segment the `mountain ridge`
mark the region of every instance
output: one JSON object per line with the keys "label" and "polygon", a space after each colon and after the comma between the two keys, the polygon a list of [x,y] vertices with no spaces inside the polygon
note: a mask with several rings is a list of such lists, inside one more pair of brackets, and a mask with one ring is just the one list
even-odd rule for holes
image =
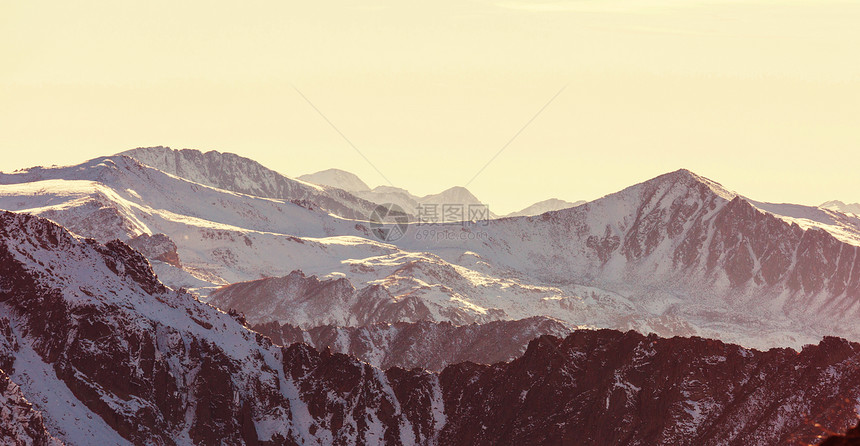
{"label": "mountain ridge", "polygon": [[142,163],[171,174],[203,184],[230,191],[269,198],[291,200],[307,200],[334,214],[353,219],[368,219],[376,205],[340,189],[332,188],[324,188],[287,177],[252,160],[232,153],[212,151],[203,152],[195,149],[174,150],[167,147],[156,147],[132,149],[118,154],[133,157]]}
{"label": "mountain ridge", "polygon": [[[371,222],[338,218],[308,202],[262,198],[207,186],[172,175],[124,156],[98,158],[78,166],[36,169],[0,176],[0,207],[30,212],[54,219],[76,232],[106,242],[116,238],[128,241],[146,234],[137,246],[147,252],[156,271],[173,288],[189,288],[205,296],[221,285],[253,282],[242,287],[266,290],[264,283],[298,270],[322,280],[343,277],[357,290],[369,290],[371,299],[344,300],[331,293],[327,306],[281,322],[310,328],[318,325],[430,320],[465,324],[551,315],[569,324],[653,332],[664,336],[700,335],[756,347],[804,345],[830,333],[860,340],[847,322],[856,312],[858,227],[855,217],[821,209],[755,203],[685,169],[672,172],[577,207],[534,216],[501,219],[475,224],[406,225],[404,238],[388,243],[375,239]],[[260,324],[251,308],[234,308]],[[154,243],[155,234],[164,234],[164,243]],[[266,291],[271,303],[278,302],[273,291]],[[351,312],[360,300],[362,312]]]}
{"label": "mountain ridge", "polygon": [[243,326],[237,315],[222,312],[183,292],[168,289],[158,281],[145,257],[120,241],[104,244],[77,236],[44,218],[2,211],[0,219],[0,319],[2,361],[15,383],[43,414],[46,427],[71,444],[210,444],[216,440],[239,444],[473,444],[576,444],[755,445],[815,441],[825,428],[839,432],[856,423],[853,405],[843,396],[860,394],[860,344],[831,337],[797,351],[783,348],[757,351],[709,339],[682,337],[667,338],[613,330],[579,330],[566,337],[542,336],[529,342],[524,354],[508,362],[483,365],[468,362],[447,366],[439,373],[393,368],[383,371],[348,356],[299,344],[281,347]]}

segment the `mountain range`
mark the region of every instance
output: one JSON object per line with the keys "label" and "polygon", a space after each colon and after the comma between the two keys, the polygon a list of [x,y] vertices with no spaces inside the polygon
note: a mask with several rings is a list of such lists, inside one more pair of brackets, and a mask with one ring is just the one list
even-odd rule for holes
{"label": "mountain range", "polygon": [[[442,215],[441,205],[456,205],[467,208],[471,206],[486,206],[489,211],[489,218],[496,218],[500,216],[491,211],[492,206],[480,200],[464,187],[453,187],[436,194],[427,195],[422,197],[416,196],[404,189],[393,186],[378,186],[372,189],[355,174],[339,169],[329,169],[315,173],[299,176],[297,179],[322,186],[338,188],[370,201],[381,204],[394,203],[412,215],[420,217],[421,212],[419,208],[423,205],[435,205],[439,208],[438,222],[455,222],[460,220]],[[521,210],[504,215],[505,217],[528,216],[538,215],[548,212],[578,206],[586,201],[570,202],[554,198],[532,204]]]}
{"label": "mountain range", "polygon": [[[132,150],[71,166],[30,168],[0,175],[0,253],[0,440],[28,444],[355,444],[775,444],[816,441],[823,432],[841,432],[855,424],[860,332],[855,323],[860,307],[860,217],[830,201],[818,207],[758,202],[684,168],[587,203],[540,202],[525,214],[472,222],[406,223],[368,218],[387,195],[425,203],[482,203],[462,187],[420,199],[399,189],[371,189],[356,176],[334,169],[293,180],[240,155],[157,147]],[[400,225],[403,238],[380,239],[376,230]]]}
{"label": "mountain range", "polygon": [[[174,151],[157,159],[175,173],[165,172],[124,154],[100,158],[76,166],[31,169],[0,175],[0,208],[48,217],[76,233],[105,242],[119,238],[141,249],[142,237],[162,240],[147,252],[157,274],[169,287],[190,289],[202,297],[243,313],[253,323],[278,322],[308,328],[329,324],[347,326],[428,320],[465,324],[548,316],[569,325],[642,331],[667,336],[703,336],[760,348],[787,346],[798,348],[829,334],[860,340],[860,331],[847,322],[857,316],[860,218],[828,209],[756,202],[691,172],[680,169],[583,205],[530,217],[514,217],[475,223],[407,224],[405,237],[395,241],[375,239],[371,221],[341,217],[308,199],[307,191],[322,191],[311,185],[298,189],[300,197],[292,197],[263,168],[253,161],[218,152]],[[240,163],[229,170],[238,180],[221,176],[201,182],[205,172],[218,172],[209,165]],[[374,206],[341,190],[347,198],[328,207]],[[139,151],[149,156],[169,149],[158,148]]]}
{"label": "mountain range", "polygon": [[283,348],[245,327],[239,317],[219,311],[186,292],[171,290],[157,280],[144,257],[121,242],[102,244],[74,235],[46,219],[8,212],[0,215],[0,331],[2,338],[0,362],[7,377],[3,409],[5,438],[33,438],[33,444],[54,444],[58,439],[73,444],[414,444],[712,444],[749,445],[815,441],[823,428],[843,430],[854,423],[854,405],[841,396],[860,392],[860,345],[830,337],[799,352],[782,348],[762,352],[700,338],[666,338],[607,330],[579,330],[564,339],[544,335],[530,342],[522,357],[488,366],[468,362],[447,366],[439,373],[393,367],[385,371],[328,349],[320,352],[300,342]]}

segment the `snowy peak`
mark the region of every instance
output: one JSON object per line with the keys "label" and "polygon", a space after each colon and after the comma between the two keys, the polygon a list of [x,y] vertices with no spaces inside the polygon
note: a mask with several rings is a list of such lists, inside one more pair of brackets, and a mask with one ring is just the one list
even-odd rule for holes
{"label": "snowy peak", "polygon": [[[719,208],[738,197],[736,193],[730,192],[718,183],[697,175],[686,169],[680,169],[626,188],[575,208],[559,211],[563,214],[577,213],[587,215],[591,224],[609,224],[614,226],[616,231],[629,232],[632,227],[663,225],[683,225],[687,220],[710,214],[714,209]],[[671,230],[668,235],[674,235]]]}
{"label": "snowy peak", "polygon": [[362,192],[370,190],[369,186],[356,175],[350,172],[333,168],[310,174],[299,176],[298,179],[309,183],[337,188],[352,192]]}
{"label": "snowy peak", "polygon": [[17,184],[47,180],[80,180],[97,181],[103,183],[113,183],[120,175],[122,170],[138,170],[142,168],[141,163],[135,159],[125,155],[115,155],[95,158],[74,166],[50,167],[43,167],[39,166],[20,170],[10,173],[0,173],[0,184]]}
{"label": "snowy peak", "polygon": [[120,153],[132,157],[149,166],[167,173],[201,184],[229,191],[262,197],[292,201],[304,201],[313,203],[327,211],[346,218],[365,220],[377,205],[339,189],[327,189],[308,183],[287,177],[252,160],[235,154],[214,151],[204,152],[190,149],[176,150],[165,147],[152,147],[135,149]]}
{"label": "snowy peak", "polygon": [[687,169],[682,168],[676,171],[667,173],[656,177],[650,180],[644,182],[639,186],[645,186],[646,188],[663,187],[670,184],[674,187],[687,187],[704,192],[709,191],[717,196],[726,200],[733,200],[738,194],[725,188],[719,183],[697,174]]}
{"label": "snowy peak", "polygon": [[[203,292],[232,283],[233,297],[225,307],[242,311],[255,323],[274,319],[306,328],[323,324],[358,325],[381,322],[432,320],[459,324],[550,315],[569,324],[649,331],[669,336],[699,334],[757,346],[798,345],[833,331],[817,322],[828,317],[847,318],[857,314],[853,304],[860,295],[860,262],[855,261],[855,250],[829,236],[837,222],[845,233],[860,234],[860,224],[835,211],[810,208],[836,222],[814,226],[798,212],[772,208],[737,196],[718,184],[684,169],[669,173],[589,203],[537,216],[494,220],[485,225],[442,225],[443,238],[419,241],[415,224],[395,244],[379,244],[364,222],[346,221],[328,215],[317,207],[230,192],[174,176],[124,156],[113,156],[70,167],[41,169],[0,176],[0,182],[17,184],[0,187],[0,208],[19,210],[50,218],[77,233],[105,242],[118,237],[145,253],[164,282],[176,289],[187,288]],[[462,187],[436,195],[474,202],[474,196]],[[303,270],[308,276],[282,278],[295,270]],[[748,313],[768,322],[746,322]],[[837,334],[860,340],[854,331]],[[299,292],[283,294],[287,283]],[[333,277],[345,277],[341,282],[324,284]],[[314,191],[345,191],[308,186]],[[254,310],[237,306],[245,300]],[[740,321],[727,328],[721,321]],[[752,302],[745,308],[738,299]]]}
{"label": "snowy peak", "polygon": [[[475,212],[474,208],[479,206],[483,218],[497,218],[488,204],[484,203],[476,197],[465,187],[455,186],[439,193],[425,196],[417,199],[421,206],[425,208],[430,207],[436,208],[435,213],[441,217],[441,222],[452,222],[469,219],[470,212]],[[446,207],[451,210],[450,214],[445,211]]]}

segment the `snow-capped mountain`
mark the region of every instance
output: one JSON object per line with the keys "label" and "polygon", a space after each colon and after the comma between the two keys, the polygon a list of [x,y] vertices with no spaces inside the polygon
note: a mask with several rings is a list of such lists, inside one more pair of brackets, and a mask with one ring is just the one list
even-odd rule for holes
{"label": "snow-capped mountain", "polygon": [[587,202],[583,201],[570,202],[554,198],[552,198],[547,200],[541,201],[531,205],[519,211],[505,215],[505,217],[534,216],[543,214],[547,212],[560,210],[575,207]]}
{"label": "snow-capped mountain", "polygon": [[[319,210],[311,203],[296,203],[245,195],[214,188],[164,173],[126,156],[102,157],[77,166],[46,169],[36,168],[0,176],[0,208],[26,212],[48,217],[77,233],[106,242],[115,239],[126,240],[148,255],[160,277],[174,288],[192,288],[204,293],[211,287],[263,277],[278,277],[300,268],[322,277],[346,277],[363,289],[382,281],[369,289],[374,302],[383,303],[387,300],[417,302],[421,308],[429,307],[434,313],[408,312],[398,319],[367,319],[374,321],[452,320],[462,323],[503,319],[505,314],[475,308],[461,297],[471,292],[489,295],[548,294],[556,292],[550,289],[535,293],[539,288],[521,285],[515,280],[499,279],[451,265],[432,254],[406,252],[372,238],[367,222],[339,219]],[[345,307],[332,311],[317,312],[303,320],[283,320],[310,327],[330,323],[344,323]],[[356,314],[352,321],[361,320],[364,316]]]}
{"label": "snow-capped mountain", "polygon": [[[429,444],[444,422],[437,377],[423,372],[397,372],[390,378],[380,370],[342,355],[321,354],[303,344],[282,348],[242,326],[234,317],[196,300],[192,295],[164,287],[152,273],[144,257],[119,241],[103,245],[75,236],[45,219],[5,212],[0,217],[0,321],[5,321],[0,330],[11,334],[2,338],[3,368],[42,415],[50,433],[71,444],[357,444]],[[400,400],[412,402],[412,406],[402,407]]]}
{"label": "snow-capped mountain", "polygon": [[359,327],[321,326],[305,330],[300,327],[272,322],[254,326],[254,330],[269,337],[276,344],[287,345],[303,341],[319,350],[329,349],[334,352],[348,354],[377,367],[384,369],[395,367],[406,369],[420,368],[433,371],[440,371],[448,365],[465,362],[488,364],[510,361],[522,355],[531,340],[543,335],[566,337],[571,331],[564,323],[545,317],[535,317],[514,321],[501,321],[457,326],[447,322],[439,323],[424,321],[410,323],[378,324]]}
{"label": "snow-capped mountain", "polygon": [[[204,297],[216,287],[234,284],[218,292],[219,304],[245,313],[253,323],[278,321],[308,328],[328,324],[354,326],[383,322],[450,321],[457,325],[549,315],[571,326],[589,326],[657,333],[664,336],[699,335],[755,347],[801,346],[831,334],[860,340],[860,330],[848,322],[858,315],[859,265],[855,258],[860,240],[860,218],[820,208],[754,202],[683,169],[586,204],[533,217],[517,217],[470,224],[409,224],[404,238],[390,242],[375,240],[368,221],[344,219],[330,214],[312,202],[264,198],[213,187],[160,171],[126,156],[112,156],[69,167],[36,168],[0,176],[0,207],[49,217],[77,233],[106,242],[118,237],[146,252],[160,278],[171,287],[196,289]],[[249,179],[222,180],[222,184],[244,184]],[[285,294],[283,289],[306,290]],[[203,173],[204,167],[187,170]],[[189,157],[201,163],[205,157]]]}
{"label": "snow-capped mountain", "polygon": [[860,276],[852,272],[860,268],[856,257],[858,241],[854,217],[833,213],[852,225],[827,224],[813,219],[774,214],[774,209],[786,212],[777,205],[756,204],[684,169],[662,176],[575,208],[548,213],[541,216],[496,220],[483,228],[462,228],[449,225],[438,229],[457,233],[480,230],[487,234],[482,238],[419,240],[407,236],[399,246],[413,250],[433,250],[446,260],[456,262],[457,252],[470,251],[494,264],[563,288],[565,284],[587,285],[616,293],[653,315],[675,316],[698,327],[698,333],[717,338],[744,325],[756,339],[790,341],[789,333],[825,334],[819,328],[833,325],[831,321],[853,319],[860,306]]}
{"label": "snow-capped mountain", "polygon": [[[326,287],[309,287],[317,294],[284,293],[265,286],[272,278],[234,285],[219,292],[222,305],[248,313],[259,323],[269,317],[305,327],[323,324],[352,325],[386,321],[372,318],[385,312],[387,321],[425,319],[466,323],[549,315],[570,324],[637,330],[665,335],[703,335],[760,347],[779,345],[801,346],[828,334],[839,334],[857,339],[858,333],[848,321],[857,316],[860,274],[856,276],[857,218],[835,212],[806,207],[752,202],[711,181],[682,169],[575,208],[546,213],[541,216],[490,221],[487,225],[435,225],[431,229],[444,237],[421,237],[423,228],[414,224],[397,246],[411,253],[347,262],[356,268],[340,270],[353,286],[341,281],[346,294],[325,294]],[[408,302],[414,311],[360,311],[352,287],[362,290],[361,282],[386,289],[373,309],[403,307]],[[335,307],[315,313],[301,310],[289,315],[271,309],[274,301],[286,308],[306,308],[305,301],[334,303]],[[333,319],[323,321],[318,315],[323,313]],[[411,259],[408,269],[401,259]]]}
{"label": "snow-capped mountain", "polygon": [[223,153],[215,151],[203,152],[191,149],[176,150],[166,147],[150,147],[129,150],[119,154],[130,156],[149,166],[170,174],[198,183],[229,191],[261,197],[293,201],[308,201],[333,214],[354,219],[367,219],[376,205],[340,189],[319,187],[309,183],[287,177],[263,166],[255,161],[230,153]]}
{"label": "snow-capped mountain", "polygon": [[486,203],[482,202],[464,187],[452,187],[439,193],[422,196],[417,196],[404,189],[392,186],[378,186],[371,189],[357,176],[349,172],[337,169],[329,169],[311,174],[300,176],[299,179],[322,186],[336,187],[348,191],[357,196],[378,204],[394,204],[398,206],[417,220],[434,223],[439,222],[457,222],[470,219],[468,211],[470,206],[474,212],[482,212],[480,219],[493,218],[497,217]]}
{"label": "snow-capped mountain", "polygon": [[853,203],[847,204],[841,201],[837,200],[831,200],[819,205],[820,208],[825,209],[834,210],[843,213],[857,214],[860,215],[860,203]]}
{"label": "snow-capped mountain", "polygon": [[[341,233],[366,233],[357,231],[355,221],[336,219],[310,202],[296,202],[251,196],[214,188],[168,174],[140,163],[126,155],[100,158],[75,166],[46,169],[36,168],[9,174],[0,174],[0,208],[37,214],[53,219],[76,233],[106,242],[115,239],[127,240],[143,235],[166,234],[165,246],[176,245],[181,269],[164,262],[156,262],[157,271],[173,286],[196,288],[285,273],[302,266],[309,257],[307,250],[336,250],[388,253],[392,249],[369,239],[305,241],[291,235],[296,234],[319,238]],[[298,251],[289,245],[303,245]],[[290,262],[291,252],[296,262]]]}
{"label": "snow-capped mountain", "polygon": [[[814,441],[824,428],[840,431],[855,423],[854,402],[844,396],[860,394],[860,345],[831,337],[799,352],[783,349],[761,352],[702,338],[662,338],[629,332],[580,330],[563,339],[547,335],[530,342],[522,358],[492,365],[468,363],[447,366],[440,373],[394,368],[384,371],[344,355],[318,351],[301,343],[282,348],[243,326],[238,318],[198,301],[193,295],[168,289],[156,279],[144,257],[119,241],[105,245],[75,236],[50,221],[27,214],[0,213],[0,334],[0,363],[16,388],[7,384],[0,415],[15,414],[13,428],[39,426],[35,412],[40,412],[45,432],[69,444],[343,444],[448,445],[549,444],[764,445]],[[27,411],[22,397],[33,403]]]}
{"label": "snow-capped mountain", "polygon": [[352,192],[363,192],[370,191],[370,187],[355,174],[342,170],[333,168],[310,174],[308,174],[297,177],[299,180],[323,186],[332,187]]}

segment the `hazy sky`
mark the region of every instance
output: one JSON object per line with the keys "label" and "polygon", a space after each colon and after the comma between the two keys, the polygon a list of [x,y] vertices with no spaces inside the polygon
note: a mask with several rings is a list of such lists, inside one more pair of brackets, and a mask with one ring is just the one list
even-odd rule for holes
{"label": "hazy sky", "polygon": [[499,1],[125,2],[0,2],[0,171],[45,164],[69,164],[139,146],[159,145],[236,152],[293,177],[334,166],[354,172],[373,186],[387,183],[292,87],[296,86],[392,183],[423,195],[466,183],[566,84],[566,88],[468,187],[497,213],[505,213],[546,198],[591,199],[683,166],[755,199],[816,204],[829,199],[860,200],[860,1],[622,0]]}

